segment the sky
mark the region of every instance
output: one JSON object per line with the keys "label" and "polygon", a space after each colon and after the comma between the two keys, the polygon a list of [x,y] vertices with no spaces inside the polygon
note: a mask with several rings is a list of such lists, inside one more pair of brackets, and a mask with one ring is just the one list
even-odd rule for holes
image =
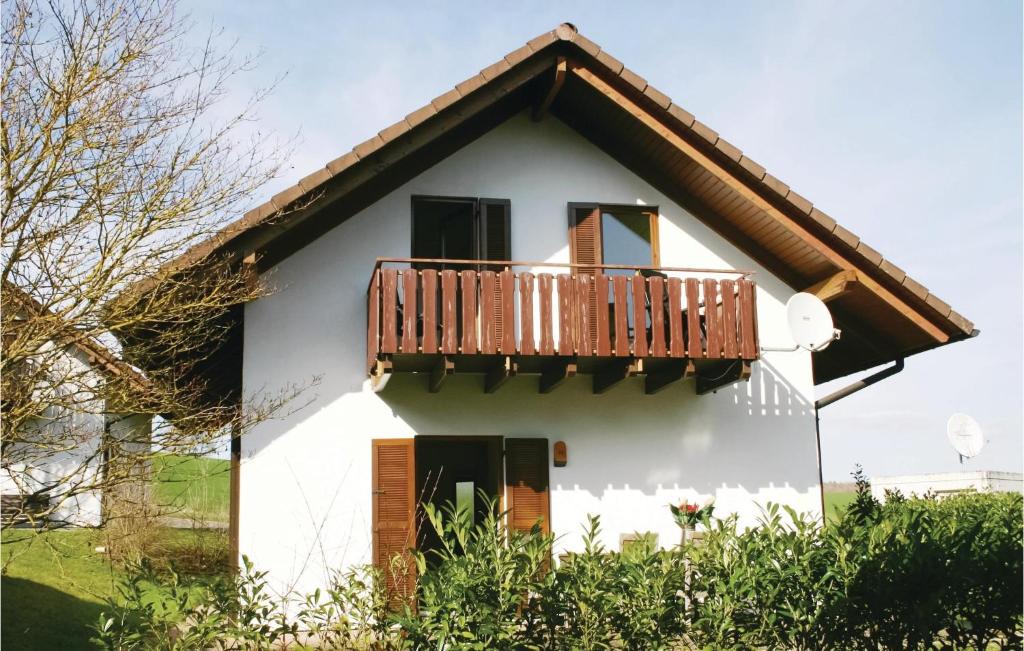
{"label": "sky", "polygon": [[[566,21],[649,81],[952,305],[982,331],[978,338],[909,358],[903,372],[820,411],[823,474],[826,481],[845,481],[858,462],[870,476],[959,470],[959,460],[946,441],[946,421],[955,411],[970,414],[981,424],[988,444],[966,469],[1022,471],[1022,437],[1022,244],[1022,3],[1013,0],[889,2],[577,2],[460,3],[226,2],[183,0],[182,9],[190,13],[200,31],[215,27],[242,52],[262,53],[256,69],[234,80],[225,108],[242,103],[254,89],[278,80],[273,95],[261,106],[253,128],[294,139],[294,149],[282,174],[252,204],[260,203],[534,37]],[[850,382],[855,376],[818,387],[818,398]]]}

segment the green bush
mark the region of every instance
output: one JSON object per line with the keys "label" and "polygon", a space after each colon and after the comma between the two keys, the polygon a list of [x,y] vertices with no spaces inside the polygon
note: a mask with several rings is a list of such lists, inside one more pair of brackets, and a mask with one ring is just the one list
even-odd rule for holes
{"label": "green bush", "polygon": [[955,649],[1020,648],[1022,619],[1022,497],[1015,494],[969,494],[942,499],[906,499],[892,494],[884,505],[872,499],[865,483],[860,481],[858,496],[838,521],[825,527],[786,508],[768,505],[758,527],[742,531],[733,517],[714,522],[699,544],[664,552],[644,538],[621,553],[602,548],[598,520],[593,517],[583,535],[583,550],[553,563],[551,536],[508,531],[496,510],[474,527],[465,511],[426,506],[427,522],[439,532],[443,546],[429,556],[414,554],[419,574],[416,605],[390,611],[379,574],[360,568],[338,576],[329,590],[283,602],[269,598],[263,576],[248,564],[237,580],[171,587],[165,604],[146,604],[137,582],[167,580],[155,575],[134,580],[98,624],[98,640],[107,648],[218,649],[299,648],[301,642],[336,649],[531,649],[557,651],[574,649]]}

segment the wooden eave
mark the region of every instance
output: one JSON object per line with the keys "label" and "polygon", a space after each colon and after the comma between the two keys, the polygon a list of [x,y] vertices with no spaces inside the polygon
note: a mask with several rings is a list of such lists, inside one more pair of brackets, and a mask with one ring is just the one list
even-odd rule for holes
{"label": "wooden eave", "polygon": [[[172,269],[191,266],[215,254],[239,261],[256,253],[260,268],[267,269],[418,174],[521,111],[545,108],[682,206],[797,290],[807,289],[842,271],[856,272],[859,279],[828,304],[845,336],[815,358],[815,381],[819,383],[976,334],[973,324],[870,246],[792,189],[567,23],[532,40],[282,192],[172,263]],[[558,77],[560,61],[567,61],[567,74]],[[551,93],[555,77],[560,88]]]}

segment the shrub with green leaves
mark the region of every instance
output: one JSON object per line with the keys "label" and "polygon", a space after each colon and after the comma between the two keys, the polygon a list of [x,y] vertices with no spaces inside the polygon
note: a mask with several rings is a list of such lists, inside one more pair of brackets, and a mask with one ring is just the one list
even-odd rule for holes
{"label": "shrub with green leaves", "polygon": [[[857,498],[839,520],[826,527],[787,508],[769,504],[758,527],[742,530],[733,516],[712,524],[700,543],[663,551],[643,537],[620,553],[602,548],[599,521],[592,517],[583,534],[582,550],[554,562],[552,536],[509,531],[493,503],[488,515],[475,525],[466,511],[425,505],[426,523],[438,532],[441,546],[427,555],[414,553],[418,571],[415,605],[392,612],[378,571],[360,567],[337,576],[330,587],[305,596],[270,597],[264,576],[247,563],[238,577],[189,584],[174,574],[138,573],[97,624],[97,642],[110,649],[254,649],[275,648],[497,650],[658,649],[981,649],[1022,647],[1022,552],[1022,497],[1017,494],[965,494],[942,499],[889,496],[884,505],[875,500],[861,477]],[[163,582],[163,598],[156,602],[144,595],[146,582]]]}

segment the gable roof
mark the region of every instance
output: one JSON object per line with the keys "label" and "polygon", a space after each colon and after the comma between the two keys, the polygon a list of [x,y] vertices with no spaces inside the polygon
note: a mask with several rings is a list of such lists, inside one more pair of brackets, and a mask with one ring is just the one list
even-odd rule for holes
{"label": "gable roof", "polygon": [[543,106],[711,227],[796,289],[837,289],[830,305],[844,338],[815,356],[815,379],[818,383],[978,334],[972,323],[889,260],[711,129],[582,34],[572,24],[565,23],[529,42],[279,193],[171,263],[179,269],[219,254],[237,261],[256,253],[261,270],[273,265],[409,179],[525,108]]}
{"label": "gable roof", "polygon": [[[57,329],[66,333],[63,343],[74,348],[87,358],[90,364],[108,376],[124,379],[135,388],[141,390],[149,389],[149,382],[143,374],[120,358],[114,351],[94,338],[74,331],[73,326],[56,323]],[[44,306],[32,296],[9,281],[4,281],[2,288],[2,296],[5,309],[11,309],[10,303],[15,303],[16,309],[37,317],[50,317],[56,319],[61,318]]]}

